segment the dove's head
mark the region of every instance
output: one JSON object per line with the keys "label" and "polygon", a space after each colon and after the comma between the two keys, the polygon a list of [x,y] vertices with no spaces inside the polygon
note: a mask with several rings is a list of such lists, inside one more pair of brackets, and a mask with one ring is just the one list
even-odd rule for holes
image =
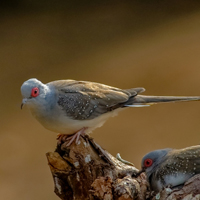
{"label": "dove's head", "polygon": [[151,152],[147,154],[143,157],[141,165],[142,167],[142,171],[145,171],[148,178],[152,175],[152,174],[159,166],[165,158],[165,157],[171,149],[162,149],[160,150],[156,150]]}
{"label": "dove's head", "polygon": [[34,78],[33,78],[24,82],[21,87],[21,91],[23,98],[22,105],[21,103],[21,108],[22,108],[24,104],[28,104],[30,106],[35,106],[41,104],[45,100],[46,94],[47,94],[49,90],[48,86],[44,84],[38,80]]}

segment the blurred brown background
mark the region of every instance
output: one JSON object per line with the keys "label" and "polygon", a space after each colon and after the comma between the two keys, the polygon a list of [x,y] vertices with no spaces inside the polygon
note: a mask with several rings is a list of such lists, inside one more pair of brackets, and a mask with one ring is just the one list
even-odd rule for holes
{"label": "blurred brown background", "polygon": [[[143,87],[147,90],[144,94],[159,95],[200,95],[200,1],[187,1],[183,0],[175,1],[103,1],[74,1],[36,0],[32,1],[22,0],[4,1],[0,2],[0,67],[1,71],[0,85],[1,97],[0,112],[1,127],[0,144],[1,159],[0,168],[0,199],[13,200],[54,200],[58,199],[53,190],[53,182],[45,155],[49,151],[54,151],[56,144],[56,134],[44,129],[31,115],[26,107],[21,111],[20,107],[21,101],[20,86],[25,80],[35,77],[45,83],[53,80],[64,79],[86,80],[98,82],[122,88]],[[96,141],[114,155],[119,151],[123,158],[135,163],[136,167],[140,168],[140,161],[143,155],[152,150],[165,147],[182,148],[200,143],[200,101],[174,104],[161,104],[146,108],[132,108],[120,113],[117,117],[111,119],[101,128],[94,131],[92,135]]]}

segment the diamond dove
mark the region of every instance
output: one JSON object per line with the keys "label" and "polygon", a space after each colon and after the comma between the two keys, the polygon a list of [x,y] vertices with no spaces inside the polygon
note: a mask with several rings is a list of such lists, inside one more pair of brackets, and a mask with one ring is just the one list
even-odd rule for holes
{"label": "diamond dove", "polygon": [[121,89],[94,82],[69,80],[60,80],[51,82],[44,84],[40,81],[34,78],[32,78],[24,82],[21,87],[21,91],[23,98],[21,109],[25,103],[31,111],[32,115],[47,129],[61,134],[72,135],[68,145],[69,145],[74,141],[78,142],[80,135],[91,132],[98,127],[102,126],[107,119],[116,115],[119,111],[129,107],[138,107],[147,106],[155,103],[166,102],[200,100],[200,97],[195,97],[151,96],[139,95],[139,93],[144,92],[144,88]]}
{"label": "diamond dove", "polygon": [[138,173],[140,174],[144,170],[146,174],[152,190],[156,192],[160,191],[164,188],[169,186],[171,187],[175,187],[181,185],[182,185],[190,178],[195,175],[200,173],[200,145],[189,147],[182,149],[166,149],[156,150],[149,153],[143,157],[142,162],[142,170]]}

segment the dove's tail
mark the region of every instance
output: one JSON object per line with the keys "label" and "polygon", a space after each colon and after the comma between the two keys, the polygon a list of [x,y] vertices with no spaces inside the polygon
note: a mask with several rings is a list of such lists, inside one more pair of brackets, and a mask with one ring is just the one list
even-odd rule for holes
{"label": "dove's tail", "polygon": [[182,97],[181,95],[180,97],[176,96],[153,96],[137,95],[130,99],[129,100],[125,106],[130,107],[139,107],[146,106],[159,103],[175,102],[184,101],[196,101],[200,100],[200,96]]}

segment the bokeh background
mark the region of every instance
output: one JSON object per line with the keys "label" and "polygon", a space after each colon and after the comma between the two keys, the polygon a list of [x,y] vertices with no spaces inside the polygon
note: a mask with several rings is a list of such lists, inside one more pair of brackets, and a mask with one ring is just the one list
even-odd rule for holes
{"label": "bokeh background", "polygon": [[[200,95],[200,1],[188,0],[171,1],[167,0],[159,1],[139,1],[135,0],[125,1],[83,1],[77,0],[73,1],[37,0],[32,1],[22,0],[2,0],[0,4],[0,87],[1,94],[0,115],[1,132],[0,137],[0,199],[13,200],[41,200],[45,199],[52,200],[58,199],[53,190],[53,182],[45,155],[49,151],[54,151],[56,144],[56,134],[44,129],[31,115],[26,107],[20,111],[21,98],[20,87],[25,80],[35,77],[44,83],[55,80],[64,79],[70,79],[94,81],[122,88],[143,87],[147,88],[145,94],[158,95]],[[168,147],[179,148],[200,144],[200,102],[185,102],[173,104],[161,104],[145,108],[132,108],[120,113],[117,117],[111,119],[102,127],[94,131],[92,135],[99,144],[115,156],[119,151],[123,158],[132,162],[139,168],[141,158],[148,152],[155,149]]]}

